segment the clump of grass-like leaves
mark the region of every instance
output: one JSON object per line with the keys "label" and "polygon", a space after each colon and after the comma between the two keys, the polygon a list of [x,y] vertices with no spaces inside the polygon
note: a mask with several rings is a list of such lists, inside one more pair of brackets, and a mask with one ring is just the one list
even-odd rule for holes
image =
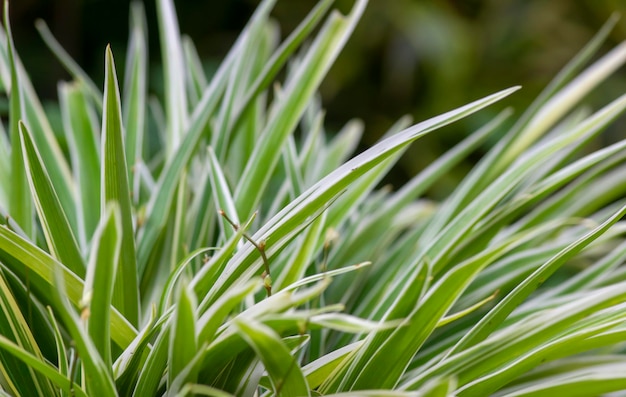
{"label": "clump of grass-like leaves", "polygon": [[[626,108],[626,95],[591,113],[580,105],[585,95],[626,61],[626,45],[621,45],[586,68],[614,24],[613,19],[555,79],[529,109],[514,121],[506,109],[396,191],[374,189],[412,141],[506,97],[518,88],[507,89],[415,125],[401,119],[378,144],[350,159],[364,127],[353,120],[331,139],[326,135],[316,90],[354,28],[367,2],[357,0],[347,16],[331,11],[331,0],[322,0],[283,41],[269,16],[274,0],[264,0],[215,74],[208,80],[191,40],[180,35],[172,0],[157,0],[165,89],[162,99],[148,96],[146,25],[141,4],[133,4],[123,84],[119,84],[112,49],[106,48],[103,91],[72,61],[41,21],[36,27],[75,80],[58,84],[63,130],[54,132],[14,48],[6,6],[0,45],[0,82],[9,96],[10,114],[0,133],[0,380],[2,394],[30,396],[347,395],[371,396],[589,396],[626,389],[626,276],[625,207],[626,139],[591,152],[586,145]],[[424,191],[497,132],[503,136],[443,202],[423,200]],[[277,77],[284,69],[286,78],[278,84]]]}

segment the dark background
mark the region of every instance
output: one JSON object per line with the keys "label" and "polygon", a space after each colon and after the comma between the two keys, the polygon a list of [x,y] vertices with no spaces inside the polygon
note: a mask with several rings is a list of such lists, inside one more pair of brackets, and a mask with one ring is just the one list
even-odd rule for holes
{"label": "dark background", "polygon": [[[509,86],[521,84],[524,88],[505,103],[419,141],[402,161],[391,181],[398,183],[414,174],[504,106],[514,106],[518,115],[559,70],[593,35],[614,11],[626,12],[626,0],[456,0],[438,1],[416,0],[371,0],[368,8],[354,34],[321,88],[329,129],[338,129],[351,118],[358,117],[367,123],[364,145],[372,144],[400,115],[409,114],[419,121]],[[102,84],[104,47],[111,42],[120,74],[127,41],[129,2],[117,0],[12,0],[10,11],[16,46],[36,88],[44,100],[55,100],[57,80],[70,78],[44,45],[34,26],[35,19],[44,19],[58,40],[98,84]],[[175,0],[181,32],[192,36],[209,72],[226,52],[259,2],[255,0]],[[278,0],[273,15],[282,28],[282,37],[286,36],[315,4],[316,0]],[[158,92],[160,59],[154,1],[145,1],[149,32],[152,89]],[[626,92],[626,74],[623,69],[609,83],[605,83],[587,101],[595,108]],[[604,52],[626,38],[626,22],[623,17],[611,36]],[[337,7],[344,11],[350,10],[353,0],[336,0]],[[616,133],[623,137],[623,121]]]}

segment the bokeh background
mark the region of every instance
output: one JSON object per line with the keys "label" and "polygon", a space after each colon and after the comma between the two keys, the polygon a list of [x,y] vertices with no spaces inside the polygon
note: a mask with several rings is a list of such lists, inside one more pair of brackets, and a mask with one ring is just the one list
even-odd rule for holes
{"label": "bokeh background", "polygon": [[[613,13],[626,11],[626,0],[371,0],[361,22],[321,88],[329,130],[338,129],[351,118],[361,118],[367,123],[363,146],[374,143],[398,117],[409,114],[419,121],[506,87],[520,84],[524,88],[506,102],[418,141],[404,158],[388,181],[397,185],[414,174],[505,106],[513,106],[519,114],[568,60],[584,45]],[[12,0],[11,17],[17,49],[44,101],[56,98],[56,81],[69,78],[44,45],[34,26],[35,19],[44,18],[54,34],[67,50],[100,85],[103,79],[103,55],[106,44],[111,43],[118,65],[122,65],[127,41],[129,2],[120,0]],[[258,0],[176,0],[181,32],[192,37],[209,73],[224,55],[257,5]],[[285,37],[315,4],[316,0],[278,0],[273,14]],[[149,31],[152,90],[158,93],[160,88],[158,34],[153,0],[145,0]],[[626,92],[626,71],[622,70],[586,101],[595,108]],[[626,38],[626,17],[623,16],[604,48],[605,52]],[[477,157],[474,157],[447,181],[454,184]],[[348,11],[354,0],[336,0],[340,9]],[[625,127],[623,120],[611,133],[624,135]],[[446,182],[430,194],[447,190]]]}

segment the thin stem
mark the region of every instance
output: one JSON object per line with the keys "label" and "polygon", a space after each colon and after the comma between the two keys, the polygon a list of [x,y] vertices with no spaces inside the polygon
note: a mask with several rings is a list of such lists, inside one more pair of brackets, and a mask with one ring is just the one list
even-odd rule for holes
{"label": "thin stem", "polygon": [[[264,266],[264,271],[261,276],[264,281],[264,286],[267,292],[267,297],[271,296],[271,279],[269,263],[265,250],[265,241],[261,241],[257,243],[254,239],[245,232],[242,232],[242,237],[252,244],[259,252]],[[219,214],[232,226],[235,231],[239,230],[240,226],[231,220],[228,216],[223,210],[219,210]]]}

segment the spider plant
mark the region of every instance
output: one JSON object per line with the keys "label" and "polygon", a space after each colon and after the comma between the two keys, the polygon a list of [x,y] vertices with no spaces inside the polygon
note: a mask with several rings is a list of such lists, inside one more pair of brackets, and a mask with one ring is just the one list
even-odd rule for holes
{"label": "spider plant", "polygon": [[[357,23],[368,2],[357,0],[346,16],[332,9],[332,0],[323,0],[284,38],[270,15],[275,0],[263,0],[217,71],[208,77],[191,39],[181,35],[172,0],[156,0],[165,91],[161,97],[150,96],[145,14],[140,2],[131,5],[130,33],[122,81],[110,46],[104,50],[105,83],[94,83],[55,39],[43,21],[36,24],[44,40],[73,78],[57,86],[63,128],[54,130],[13,44],[7,2],[0,37],[0,80],[11,105],[0,131],[0,381],[1,395],[46,396],[302,396],[325,395],[362,396],[587,396],[626,390],[626,309],[625,174],[626,139],[598,149],[589,144],[626,109],[626,96],[608,100],[603,108],[593,111],[583,105],[585,96],[626,62],[626,44],[595,57],[616,20],[612,18],[524,113],[514,117],[511,110],[489,113],[492,119],[395,191],[378,185],[411,142],[506,98],[519,87],[508,88],[414,125],[406,117],[398,121],[376,145],[354,155],[364,125],[350,120],[335,134],[327,133],[317,90]],[[445,199],[434,202],[423,196],[433,184],[496,134],[501,137]]]}

